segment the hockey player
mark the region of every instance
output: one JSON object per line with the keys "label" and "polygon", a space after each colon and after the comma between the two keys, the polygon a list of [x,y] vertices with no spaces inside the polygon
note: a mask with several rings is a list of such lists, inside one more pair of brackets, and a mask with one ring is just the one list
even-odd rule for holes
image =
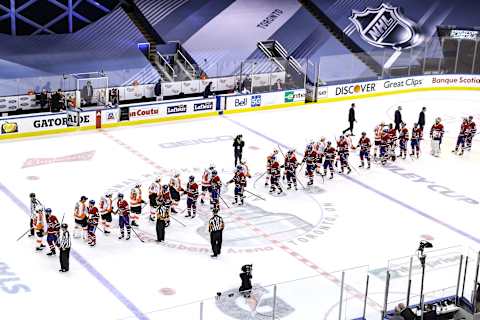
{"label": "hockey player", "polygon": [[323,170],[324,168],[323,176],[327,176],[327,170],[329,167],[331,175],[329,179],[333,179],[334,170],[333,163],[335,161],[336,155],[336,150],[332,145],[330,141],[327,141],[327,146],[325,150],[325,160],[323,163]]}
{"label": "hockey player", "polygon": [[99,204],[99,208],[101,220],[101,223],[103,227],[104,233],[105,234],[107,235],[111,233],[110,229],[111,229],[112,216],[113,208],[113,203],[112,194],[111,192],[107,192],[103,197],[101,197]]}
{"label": "hockey player", "polygon": [[36,210],[35,216],[34,218],[33,225],[35,230],[36,238],[36,250],[39,251],[44,250],[45,246],[43,242],[44,235],[45,217],[43,209],[41,206],[37,206],[35,210]]}
{"label": "hockey player", "polygon": [[250,173],[249,168],[245,160],[244,160],[240,162],[241,167],[242,165],[242,170],[247,178],[251,178],[252,177]]}
{"label": "hockey player", "polygon": [[407,153],[407,148],[409,137],[409,133],[405,123],[402,122],[401,124],[399,136],[400,153],[399,157],[406,159]]}
{"label": "hockey player", "polygon": [[92,247],[96,245],[96,229],[98,225],[99,219],[99,211],[97,207],[96,208],[94,199],[89,201],[88,210],[88,244]]}
{"label": "hockey player", "polygon": [[397,131],[392,123],[389,124],[388,133],[388,144],[389,142],[388,151],[388,155],[387,157],[393,161],[397,160],[396,159],[396,150],[395,152],[397,145]]}
{"label": "hockey player", "polygon": [[142,209],[142,195],[141,186],[140,184],[136,184],[134,188],[131,189],[130,196],[130,201],[131,221],[131,225],[134,226],[138,227],[139,226],[138,221],[139,221]]}
{"label": "hockey player", "polygon": [[436,157],[439,157],[440,153],[440,145],[443,137],[444,131],[444,127],[442,123],[441,122],[441,118],[437,117],[435,123],[432,127],[430,132],[431,142],[431,154]]}
{"label": "hockey player", "polygon": [[171,210],[172,213],[177,213],[176,209],[179,201],[180,201],[180,195],[183,190],[181,186],[180,174],[176,173],[170,180],[169,184],[169,188],[172,199],[172,203]]}
{"label": "hockey player", "polygon": [[467,151],[471,151],[471,149],[473,138],[476,134],[476,124],[473,120],[473,116],[469,116],[468,125],[469,123],[469,129],[467,132],[466,139],[465,137],[466,149]]}
{"label": "hockey player", "polygon": [[155,221],[156,214],[158,210],[158,204],[157,200],[159,196],[161,189],[161,177],[157,177],[155,181],[150,185],[149,190],[149,198],[150,214],[150,218],[149,216],[150,221]]}
{"label": "hockey player", "polygon": [[201,200],[200,198],[201,204],[204,204],[206,195],[211,193],[211,186],[210,182],[212,177],[212,172],[215,168],[215,167],[212,163],[207,170],[206,168],[202,176],[202,187]]}
{"label": "hockey player", "polygon": [[386,164],[389,157],[390,151],[390,146],[391,144],[390,139],[391,141],[390,136],[388,128],[385,128],[383,132],[381,138],[380,150],[379,157],[380,160],[382,165]]}
{"label": "hockey player", "polygon": [[129,211],[130,211],[128,203],[124,198],[124,196],[121,192],[117,196],[117,212],[119,216],[119,220],[120,234],[119,239],[123,239],[125,236],[124,229],[128,230],[127,231],[127,235],[126,240],[129,240],[130,238],[131,231]]}
{"label": "hockey player", "polygon": [[47,242],[49,246],[50,250],[50,252],[46,255],[51,256],[56,254],[56,251],[55,246],[56,246],[60,230],[60,226],[58,220],[55,215],[52,214],[52,210],[50,208],[46,208],[45,211],[46,215],[47,227]]}
{"label": "hockey player", "polygon": [[296,170],[298,166],[298,162],[296,158],[294,150],[289,150],[286,155],[284,161],[285,174],[287,181],[287,190],[291,189],[293,183],[293,185],[295,190],[298,190],[297,185],[297,183]]}
{"label": "hockey player", "polygon": [[36,194],[34,193],[30,193],[29,198],[30,196],[30,230],[29,237],[30,237],[34,236],[35,232],[34,231],[34,220],[36,213],[36,208],[42,206],[41,202],[36,198]]}
{"label": "hockey player", "polygon": [[412,157],[416,155],[417,158],[419,158],[420,150],[420,141],[422,140],[423,130],[417,123],[414,123],[414,125],[412,129],[411,138],[411,152],[410,156]]}
{"label": "hockey player", "polygon": [[160,212],[167,214],[168,218],[165,219],[166,227],[168,227],[170,223],[170,219],[169,219],[172,202],[172,200],[168,185],[163,185],[161,194],[158,200],[159,208],[157,213]]}
{"label": "hockey player", "polygon": [[195,181],[194,175],[189,177],[189,181],[187,184],[186,189],[183,193],[187,194],[187,214],[184,216],[193,218],[191,219],[195,218],[196,214],[198,196],[199,194],[198,189],[198,185]]}
{"label": "hockey player", "polygon": [[350,174],[351,170],[348,159],[349,157],[349,144],[347,138],[342,135],[338,141],[337,142],[337,148],[341,166],[341,172],[344,173],[344,169],[347,168],[347,174]]}
{"label": "hockey player", "polygon": [[211,204],[211,208],[219,208],[219,201],[222,184],[220,177],[218,175],[216,170],[211,171],[212,177],[210,181],[211,188],[211,192],[210,196],[211,200],[210,199]]}
{"label": "hockey player", "polygon": [[246,187],[246,178],[245,174],[241,165],[238,165],[234,174],[234,176],[231,180],[227,182],[228,184],[233,183],[235,184],[234,195],[234,201],[231,203],[234,204],[244,205],[244,190]]}
{"label": "hockey player", "polygon": [[467,133],[469,130],[469,126],[468,119],[466,118],[465,117],[461,125],[459,134],[457,140],[455,149],[451,151],[456,154],[460,148],[460,152],[459,155],[463,155],[465,148],[466,137]]}
{"label": "hockey player", "polygon": [[368,165],[367,169],[370,169],[371,165],[370,153],[371,145],[370,139],[366,136],[366,132],[362,132],[361,137],[358,142],[357,148],[358,146],[360,149],[360,157],[361,163],[359,167],[361,168],[364,167],[364,159],[368,160],[367,161],[367,165]]}
{"label": "hockey player", "polygon": [[271,171],[270,188],[269,192],[272,193],[277,190],[277,194],[281,194],[283,191],[280,184],[280,178],[281,174],[280,165],[278,161],[277,162],[276,157],[273,157],[273,161],[271,165]]}
{"label": "hockey player", "polygon": [[377,161],[378,159],[378,152],[382,143],[383,129],[384,131],[385,124],[386,123],[382,122],[375,128],[374,133],[375,137],[374,144],[375,145],[374,150],[374,161]]}
{"label": "hockey player", "polygon": [[318,157],[318,160],[317,173],[320,173],[321,166],[323,162],[324,154],[324,152],[326,148],[326,139],[325,137],[321,137],[319,141],[315,144],[314,149],[317,153]]}
{"label": "hockey player", "polygon": [[85,196],[81,196],[80,200],[76,204],[74,211],[74,215],[75,223],[74,233],[73,237],[76,238],[83,238],[85,241],[87,238],[87,206],[86,202],[88,198]]}
{"label": "hockey player", "polygon": [[271,180],[271,166],[272,164],[275,160],[278,153],[278,150],[274,149],[273,153],[268,156],[267,156],[266,175],[265,186],[266,188],[269,184]]}
{"label": "hockey player", "polygon": [[309,185],[313,185],[314,179],[314,174],[317,164],[318,160],[318,156],[317,152],[313,149],[313,145],[312,144],[308,144],[305,151],[304,156],[302,163],[306,162],[306,167],[305,176],[307,176],[309,180],[307,184]]}

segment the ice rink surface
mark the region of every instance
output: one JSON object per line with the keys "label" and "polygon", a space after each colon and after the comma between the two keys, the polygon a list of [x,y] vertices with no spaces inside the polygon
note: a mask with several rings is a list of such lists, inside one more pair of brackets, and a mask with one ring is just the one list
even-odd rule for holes
{"label": "ice rink surface", "polygon": [[[383,303],[384,273],[377,271],[387,267],[389,259],[414,254],[420,239],[432,240],[436,248],[453,248],[438,254],[459,254],[458,245],[476,250],[480,244],[479,188],[480,140],[474,139],[473,150],[462,157],[451,154],[463,116],[474,115],[477,126],[480,121],[480,95],[476,92],[448,91],[431,93],[416,93],[356,100],[355,144],[363,130],[373,139],[373,128],[382,121],[391,122],[396,106],[401,105],[404,120],[410,129],[421,108],[426,105],[427,132],[435,117],[442,117],[446,132],[440,158],[430,156],[430,138],[424,138],[421,159],[400,159],[386,167],[374,163],[370,170],[358,168],[358,153],[352,153],[349,160],[355,169],[349,176],[336,174],[333,180],[322,180],[317,176],[313,187],[306,190],[288,191],[282,196],[271,196],[257,177],[265,171],[266,157],[274,148],[304,150],[306,143],[324,136],[332,142],[347,125],[346,118],[351,101],[322,104],[193,120],[2,142],[2,169],[0,173],[0,210],[2,214],[0,269],[0,319],[198,319],[199,304],[190,302],[204,300],[204,319],[266,319],[270,311],[273,283],[278,283],[277,292],[282,308],[281,319],[338,319],[340,269],[355,268],[346,273],[345,319],[360,317],[367,271],[370,270],[371,282],[367,318],[376,318]],[[81,194],[96,200],[107,190],[128,194],[134,183],[142,183],[144,197],[147,201],[148,187],[156,176],[162,176],[164,184],[174,172],[179,172],[185,183],[191,173],[199,180],[205,167],[214,162],[224,182],[233,176],[232,138],[242,133],[247,144],[243,155],[253,176],[248,182],[247,189],[264,197],[266,201],[249,196],[245,207],[222,206],[220,214],[226,223],[222,253],[219,259],[211,259],[207,225],[210,214],[207,206],[200,207],[198,218],[190,219],[177,214],[166,232],[166,244],[155,243],[155,225],[148,221],[148,205],[145,209],[137,233],[147,242],[141,243],[134,235],[129,241],[119,240],[116,219],[114,233],[107,237],[97,230],[97,247],[91,248],[82,240],[73,239],[70,272],[61,275],[57,257],[46,257],[47,250],[37,253],[31,238],[16,239],[28,228],[29,192],[35,192],[44,205],[73,227],[73,209]],[[220,300],[212,299],[217,291],[226,292],[238,289],[240,266],[253,263],[253,281],[257,288],[251,299],[223,296]],[[440,279],[444,288],[456,284],[456,274],[445,266],[427,280],[425,292],[438,288]],[[404,296],[406,290],[400,285],[391,295],[391,301]],[[227,202],[232,202],[233,185],[222,195]],[[186,208],[183,198],[179,208]]]}

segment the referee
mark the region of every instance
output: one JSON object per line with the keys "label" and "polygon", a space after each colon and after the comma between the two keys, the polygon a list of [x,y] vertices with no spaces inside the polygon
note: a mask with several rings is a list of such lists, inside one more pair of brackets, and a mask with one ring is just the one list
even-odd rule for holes
{"label": "referee", "polygon": [[245,143],[242,138],[244,137],[241,134],[236,136],[233,143],[234,153],[235,162],[235,166],[237,166],[237,164],[242,162],[242,159],[243,149],[245,145]]}
{"label": "referee", "polygon": [[58,245],[60,249],[60,264],[61,268],[60,268],[59,272],[68,272],[69,270],[69,259],[71,244],[71,240],[70,235],[68,230],[68,226],[66,223],[62,223],[61,226],[61,230],[62,230]]}
{"label": "referee", "polygon": [[222,218],[218,215],[218,208],[214,208],[213,213],[213,217],[210,218],[208,226],[210,234],[210,237],[213,254],[211,256],[212,258],[216,258],[221,252],[222,239],[222,235],[224,227],[224,223]]}
{"label": "referee", "polygon": [[168,209],[164,206],[159,206],[157,213],[156,227],[157,241],[158,242],[164,242],[165,238],[165,230],[167,222],[169,219],[169,213]]}

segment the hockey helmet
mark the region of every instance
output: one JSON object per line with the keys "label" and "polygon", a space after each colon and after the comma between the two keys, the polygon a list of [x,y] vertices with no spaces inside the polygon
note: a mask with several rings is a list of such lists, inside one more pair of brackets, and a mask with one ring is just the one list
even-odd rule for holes
{"label": "hockey helmet", "polygon": [[215,169],[215,165],[212,163],[210,163],[209,168],[210,170],[214,170]]}
{"label": "hockey helmet", "polygon": [[195,178],[192,174],[190,177],[189,175],[189,181],[192,182],[196,179]]}
{"label": "hockey helmet", "polygon": [[94,201],[93,199],[89,201],[90,206],[91,205],[95,205],[95,199]]}
{"label": "hockey helmet", "polygon": [[240,171],[240,170],[244,170],[243,169],[242,165],[238,165],[237,164],[236,169]]}
{"label": "hockey helmet", "polygon": [[471,122],[473,120],[473,116],[469,116],[468,118]]}
{"label": "hockey helmet", "polygon": [[175,178],[177,178],[181,175],[179,173],[175,173],[173,176]]}
{"label": "hockey helmet", "polygon": [[66,223],[62,223],[61,226],[62,229],[65,230],[69,227],[68,226]]}
{"label": "hockey helmet", "polygon": [[123,199],[124,195],[122,193],[118,193],[117,198],[122,199]]}
{"label": "hockey helmet", "polygon": [[328,141],[327,144],[328,145],[330,146],[331,145],[331,141]]}
{"label": "hockey helmet", "polygon": [[274,149],[273,154],[278,154],[278,150],[276,149]]}
{"label": "hockey helmet", "polygon": [[52,212],[51,208],[46,208],[45,211],[48,215],[49,214]]}
{"label": "hockey helmet", "polygon": [[138,184],[135,184],[135,188],[141,188],[141,184],[140,183],[136,183]]}
{"label": "hockey helmet", "polygon": [[80,201],[86,201],[88,198],[85,196],[81,196]]}
{"label": "hockey helmet", "polygon": [[362,132],[361,134],[362,136],[366,136],[366,132]]}
{"label": "hockey helmet", "polygon": [[35,198],[36,196],[36,194],[34,193],[30,193],[29,197],[31,198]]}
{"label": "hockey helmet", "polygon": [[161,181],[161,177],[157,177],[155,181],[156,182],[160,182]]}
{"label": "hockey helmet", "polygon": [[112,192],[107,192],[106,194],[105,192],[105,197],[110,198],[108,197],[112,197]]}
{"label": "hockey helmet", "polygon": [[41,206],[39,206],[35,208],[35,211],[38,212],[42,212],[43,211],[43,207]]}
{"label": "hockey helmet", "polygon": [[212,175],[214,176],[218,174],[216,170],[212,170]]}
{"label": "hockey helmet", "polygon": [[168,185],[163,185],[162,188],[165,192],[166,191],[169,189]]}
{"label": "hockey helmet", "polygon": [[439,117],[437,117],[436,120],[437,123],[441,122],[441,118]]}

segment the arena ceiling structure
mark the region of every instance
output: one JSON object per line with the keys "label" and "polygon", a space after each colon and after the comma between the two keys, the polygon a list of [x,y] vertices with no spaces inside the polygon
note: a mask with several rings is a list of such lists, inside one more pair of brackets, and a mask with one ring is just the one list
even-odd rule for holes
{"label": "arena ceiling structure", "polygon": [[119,5],[120,1],[114,0],[0,0],[0,33],[16,36],[38,35],[45,34],[56,34],[73,33],[94,22],[108,14]]}

